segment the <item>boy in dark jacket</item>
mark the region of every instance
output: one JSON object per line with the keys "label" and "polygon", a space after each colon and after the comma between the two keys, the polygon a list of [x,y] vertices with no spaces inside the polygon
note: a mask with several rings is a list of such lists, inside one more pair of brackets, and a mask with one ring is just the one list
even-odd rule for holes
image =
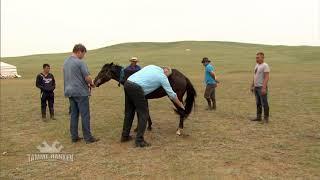
{"label": "boy in dark jacket", "polygon": [[53,74],[50,73],[50,65],[48,64],[43,64],[43,72],[37,75],[36,82],[36,87],[38,87],[41,91],[41,107],[42,119],[45,120],[46,118],[46,112],[47,100],[48,102],[49,110],[51,119],[55,120],[54,115],[54,91],[56,84],[55,85],[55,80]]}

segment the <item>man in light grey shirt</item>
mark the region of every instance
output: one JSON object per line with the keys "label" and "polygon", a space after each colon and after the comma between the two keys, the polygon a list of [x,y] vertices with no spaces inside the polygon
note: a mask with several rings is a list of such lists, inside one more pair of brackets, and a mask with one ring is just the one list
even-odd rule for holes
{"label": "man in light grey shirt", "polygon": [[259,51],[256,55],[256,61],[257,63],[254,69],[254,76],[253,81],[251,87],[251,91],[254,92],[256,98],[257,114],[256,118],[252,119],[252,121],[260,121],[262,120],[261,115],[262,117],[262,108],[263,106],[264,114],[264,120],[267,124],[269,120],[269,106],[267,96],[268,87],[267,86],[269,79],[270,68],[269,67],[264,61],[264,53]]}
{"label": "man in light grey shirt", "polygon": [[83,136],[87,144],[90,143],[96,142],[100,139],[95,138],[91,135],[90,124],[90,114],[89,103],[90,89],[95,87],[89,72],[87,66],[82,59],[83,59],[87,51],[85,47],[81,44],[76,44],[73,49],[73,52],[71,56],[65,60],[63,68],[64,78],[64,95],[69,98],[71,112],[70,113],[71,117],[70,122],[70,128],[71,138],[73,143],[77,142],[81,139],[78,134],[78,127],[79,115],[81,115]]}

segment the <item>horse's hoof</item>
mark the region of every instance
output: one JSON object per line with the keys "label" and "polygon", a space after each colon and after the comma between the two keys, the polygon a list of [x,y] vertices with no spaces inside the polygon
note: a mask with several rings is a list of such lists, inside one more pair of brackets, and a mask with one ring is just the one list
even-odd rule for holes
{"label": "horse's hoof", "polygon": [[183,129],[178,128],[176,132],[177,135],[180,136],[182,135],[182,131]]}
{"label": "horse's hoof", "polygon": [[148,131],[152,131],[152,127],[148,127],[147,129]]}

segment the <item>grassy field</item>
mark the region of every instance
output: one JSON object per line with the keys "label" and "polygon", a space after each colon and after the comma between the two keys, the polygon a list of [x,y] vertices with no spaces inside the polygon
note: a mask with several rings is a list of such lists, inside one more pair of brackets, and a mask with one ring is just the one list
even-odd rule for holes
{"label": "grassy field", "polygon": [[[167,65],[180,70],[190,78],[198,93],[195,112],[186,120],[184,133],[190,135],[181,137],[174,135],[178,124],[178,118],[172,111],[173,106],[167,98],[150,101],[150,111],[153,122],[153,132],[146,132],[146,140],[152,143],[152,147],[143,149],[135,148],[133,142],[123,144],[119,142],[123,123],[124,95],[122,88],[117,87],[117,83],[113,81],[93,90],[90,102],[93,134],[102,141],[88,145],[83,142],[72,144],[69,135],[68,101],[63,95],[62,64],[69,53],[59,54],[37,55],[22,57],[4,58],[0,60],[15,65],[22,78],[1,80],[1,116],[0,179],[120,179],[124,178],[147,179],[219,179],[223,178],[254,179],[320,179],[320,47],[304,47],[270,46],[221,42],[175,42],[171,43],[136,43],[122,44],[94,50],[88,52],[85,60],[94,78],[104,63],[115,62],[125,66],[131,56],[139,56],[142,66],[150,64]],[[271,77],[269,85],[269,96],[271,117],[269,125],[251,122],[247,119],[255,115],[255,105],[254,96],[249,92],[256,51],[265,51],[266,61],[271,67]],[[49,63],[57,82],[55,105],[57,121],[41,122],[39,91],[35,86],[35,76],[41,71],[43,63]],[[218,78],[221,82],[217,90],[217,111],[210,112],[205,111],[206,103],[204,99],[203,68],[200,62],[203,56],[211,57],[216,66]],[[28,162],[27,154],[39,152],[36,148],[45,140],[50,144],[57,139],[63,146],[62,152],[73,153],[75,157],[74,162],[54,161],[46,161]]]}

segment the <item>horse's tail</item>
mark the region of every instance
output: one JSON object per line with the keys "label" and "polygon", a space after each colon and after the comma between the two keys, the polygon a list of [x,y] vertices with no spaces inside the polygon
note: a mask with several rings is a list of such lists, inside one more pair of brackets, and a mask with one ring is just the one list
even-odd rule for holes
{"label": "horse's tail", "polygon": [[190,114],[192,110],[195,105],[195,103],[196,91],[191,82],[188,78],[186,78],[187,84],[186,88],[187,96],[185,102],[185,118],[187,118],[189,114]]}

